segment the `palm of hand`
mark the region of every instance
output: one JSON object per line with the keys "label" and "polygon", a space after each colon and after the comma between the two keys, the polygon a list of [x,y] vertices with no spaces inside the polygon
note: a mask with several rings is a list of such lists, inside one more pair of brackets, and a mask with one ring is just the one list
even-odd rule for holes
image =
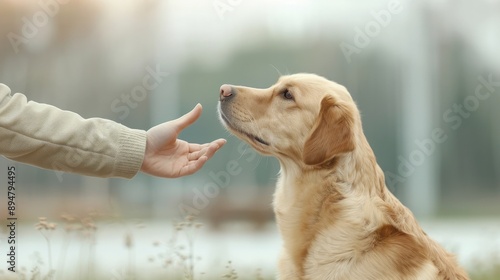
{"label": "palm of hand", "polygon": [[148,174],[161,177],[174,178],[192,174],[201,169],[205,162],[214,155],[216,151],[226,143],[225,139],[220,139],[204,144],[197,144],[189,143],[183,140],[177,139],[178,134],[186,127],[193,123],[201,114],[201,106],[197,105],[191,112],[175,120],[158,125],[148,130],[145,156],[141,170]]}

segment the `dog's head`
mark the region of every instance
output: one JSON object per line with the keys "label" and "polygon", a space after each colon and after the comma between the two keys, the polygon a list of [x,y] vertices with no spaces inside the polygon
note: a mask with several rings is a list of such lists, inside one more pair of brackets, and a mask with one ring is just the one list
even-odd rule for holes
{"label": "dog's head", "polygon": [[259,89],[239,86],[227,85],[221,86],[220,93],[219,112],[221,121],[228,130],[251,145],[255,149],[263,154],[276,156],[279,160],[291,159],[295,162],[302,162],[307,165],[320,165],[340,155],[353,151],[355,147],[355,130],[359,122],[359,114],[355,104],[347,90],[342,86],[317,75],[309,74],[297,74],[281,77],[276,84],[266,89]]}

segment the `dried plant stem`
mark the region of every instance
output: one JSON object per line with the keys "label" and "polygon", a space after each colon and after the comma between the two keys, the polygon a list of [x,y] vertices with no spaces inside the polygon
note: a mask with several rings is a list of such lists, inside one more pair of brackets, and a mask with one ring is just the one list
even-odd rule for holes
{"label": "dried plant stem", "polygon": [[190,279],[194,279],[194,259],[195,259],[194,255],[193,236],[190,234],[188,234],[188,242],[189,258],[188,273],[190,277]]}
{"label": "dried plant stem", "polygon": [[51,245],[50,240],[46,235],[42,233],[42,235],[45,239],[47,243],[48,253],[48,259],[49,269],[49,273],[51,272],[53,268],[52,264],[52,260]]}
{"label": "dried plant stem", "polygon": [[94,279],[94,269],[95,251],[95,245],[96,241],[95,238],[96,238],[94,234],[92,234],[89,239],[88,261],[87,263],[88,279]]}
{"label": "dried plant stem", "polygon": [[128,251],[129,256],[127,257],[129,258],[128,263],[127,279],[135,279],[135,255],[134,242],[131,231],[129,229],[125,236],[125,246]]}
{"label": "dried plant stem", "polygon": [[64,279],[64,272],[66,257],[70,241],[70,234],[66,233],[64,237],[63,243],[61,249],[58,265],[59,277],[60,279]]}

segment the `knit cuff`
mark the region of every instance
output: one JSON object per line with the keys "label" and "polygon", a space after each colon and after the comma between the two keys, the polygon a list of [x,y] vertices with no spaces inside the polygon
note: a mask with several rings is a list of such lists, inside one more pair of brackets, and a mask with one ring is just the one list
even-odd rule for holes
{"label": "knit cuff", "polygon": [[120,133],[119,144],[119,150],[115,160],[115,170],[113,175],[117,177],[122,177],[130,179],[135,176],[140,169],[142,165],[144,158],[146,146],[146,131],[143,130],[131,129],[124,127]]}

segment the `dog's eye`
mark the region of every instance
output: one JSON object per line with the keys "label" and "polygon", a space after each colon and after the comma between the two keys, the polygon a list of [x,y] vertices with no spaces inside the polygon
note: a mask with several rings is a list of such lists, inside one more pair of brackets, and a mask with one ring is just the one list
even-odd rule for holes
{"label": "dog's eye", "polygon": [[293,100],[293,96],[291,92],[287,89],[285,89],[282,94],[284,95],[282,96],[286,99]]}

